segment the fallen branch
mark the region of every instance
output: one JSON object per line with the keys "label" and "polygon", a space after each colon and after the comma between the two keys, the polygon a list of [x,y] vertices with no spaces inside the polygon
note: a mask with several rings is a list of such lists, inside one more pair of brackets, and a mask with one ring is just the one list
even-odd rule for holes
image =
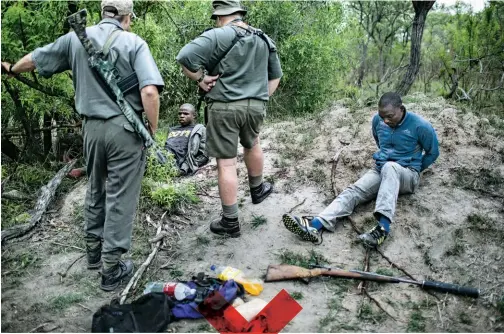
{"label": "fallen branch", "polygon": [[220,199],[220,197],[218,196],[211,195],[206,192],[207,191],[201,190],[199,191],[201,192],[196,193],[196,195],[201,196],[207,196],[205,197]]}
{"label": "fallen branch", "polygon": [[85,252],[85,249],[82,248],[77,246],[64,244],[56,242],[52,241],[54,242],[51,242],[51,244],[58,245],[60,246],[72,248]]}
{"label": "fallen branch", "polygon": [[10,239],[16,238],[25,234],[36,226],[42,217],[53,198],[58,187],[63,179],[73,167],[76,161],[75,159],[59,170],[55,176],[47,185],[42,187],[41,194],[38,199],[32,215],[31,215],[29,223],[18,225],[8,229],[1,231],[1,241],[4,242]]}
{"label": "fallen branch", "polygon": [[66,277],[66,276],[71,268],[75,263],[81,259],[86,256],[86,254],[82,254],[82,255],[75,259],[68,267],[64,273],[62,273],[58,272],[58,273],[62,278]]}
{"label": "fallen branch", "polygon": [[336,170],[340,155],[342,150],[339,150],[331,160],[332,161],[331,178],[331,190],[332,190],[335,197],[337,196],[337,192],[335,188],[335,182],[334,178],[335,176]]}
{"label": "fallen branch", "polygon": [[3,195],[2,196],[2,199],[6,199],[18,201],[29,200],[33,199],[31,198],[33,197],[16,190],[12,190],[1,194]]}
{"label": "fallen branch", "polygon": [[180,223],[185,225],[189,225],[192,223],[188,222],[190,223],[184,221],[179,218],[171,216],[169,220],[170,221],[177,222],[175,223]]}
{"label": "fallen branch", "polygon": [[[128,284],[124,290],[121,294],[120,304],[124,303],[131,288],[135,288],[144,271],[145,271],[150,264],[157,253],[162,241],[163,240],[159,240],[156,244],[151,253],[146,260],[137,271],[131,279]],[[159,223],[157,231],[156,236],[160,235],[162,231],[162,225]]]}
{"label": "fallen branch", "polygon": [[396,321],[397,321],[397,319],[388,313],[375,298],[370,295],[365,287],[363,287],[364,294],[371,300],[385,313],[391,318]]}
{"label": "fallen branch", "polygon": [[91,309],[79,303],[77,303],[77,305],[93,313],[95,312]]}
{"label": "fallen branch", "polygon": [[33,333],[46,326],[47,325],[48,325],[52,322],[46,322],[48,323],[44,323],[36,327],[29,332],[29,333]]}
{"label": "fallen branch", "polygon": [[151,243],[155,243],[161,240],[167,236],[169,236],[169,233],[165,231],[162,231],[161,233],[157,235],[153,238],[148,240],[150,244]]}
{"label": "fallen branch", "polygon": [[296,205],[288,211],[288,213],[292,213],[294,209],[295,209],[300,206],[304,204],[306,200],[306,197],[303,201]]}

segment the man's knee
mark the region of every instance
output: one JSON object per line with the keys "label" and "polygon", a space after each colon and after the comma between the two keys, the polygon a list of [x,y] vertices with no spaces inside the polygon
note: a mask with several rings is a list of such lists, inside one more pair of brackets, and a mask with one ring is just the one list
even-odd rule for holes
{"label": "man's knee", "polygon": [[390,172],[399,172],[402,167],[398,164],[399,163],[389,161],[385,163],[381,170],[382,174]]}

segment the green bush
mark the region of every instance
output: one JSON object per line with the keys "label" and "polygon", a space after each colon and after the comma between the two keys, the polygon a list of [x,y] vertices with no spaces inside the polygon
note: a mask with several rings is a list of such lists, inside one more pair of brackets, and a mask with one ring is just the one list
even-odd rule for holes
{"label": "green bush", "polygon": [[[175,211],[182,206],[197,203],[199,199],[196,195],[196,190],[194,185],[190,183],[183,183],[177,182],[176,178],[179,174],[178,170],[176,167],[173,155],[163,150],[163,152],[167,158],[167,163],[163,165],[158,162],[153,151],[149,151],[147,158],[147,162],[146,171],[142,183],[142,196],[147,198],[153,204],[171,212]],[[163,147],[166,139],[167,133],[163,131],[159,131],[154,138],[160,147]]]}

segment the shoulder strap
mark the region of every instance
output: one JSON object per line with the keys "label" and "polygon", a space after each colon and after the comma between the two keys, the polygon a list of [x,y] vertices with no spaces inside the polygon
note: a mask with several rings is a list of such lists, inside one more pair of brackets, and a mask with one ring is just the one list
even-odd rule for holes
{"label": "shoulder strap", "polygon": [[102,49],[102,51],[105,57],[107,57],[111,45],[115,39],[119,34],[122,30],[120,29],[116,29],[112,31],[112,32],[109,36]]}
{"label": "shoulder strap", "polygon": [[233,29],[235,32],[235,36],[230,46],[217,61],[213,64],[212,63],[209,69],[208,68],[208,73],[212,73],[213,71],[216,67],[226,56],[235,45],[241,37],[238,33],[234,27]]}

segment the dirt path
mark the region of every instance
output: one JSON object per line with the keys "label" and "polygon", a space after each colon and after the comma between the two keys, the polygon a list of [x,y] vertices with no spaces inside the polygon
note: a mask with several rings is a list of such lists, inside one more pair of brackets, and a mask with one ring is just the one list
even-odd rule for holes
{"label": "dirt path", "polygon": [[[503,304],[504,282],[501,273],[504,263],[502,242],[504,238],[504,189],[504,125],[492,119],[481,119],[470,113],[459,111],[442,99],[430,100],[417,96],[415,103],[405,104],[408,109],[419,113],[434,123],[441,145],[441,155],[434,167],[423,175],[417,194],[400,197],[397,206],[397,222],[392,227],[392,234],[381,249],[387,257],[418,279],[432,279],[480,287],[485,293],[477,300],[442,294],[431,295],[406,284],[388,285],[368,284],[368,291],[394,319],[390,318],[356,288],[360,282],[325,278],[314,280],[308,285],[298,282],[267,283],[260,297],[267,302],[283,289],[296,296],[303,309],[284,331],[289,332],[330,332],[381,331],[491,332],[504,330]],[[294,263],[316,257],[329,264],[347,269],[362,269],[365,251],[355,240],[356,234],[347,220],[333,233],[324,233],[324,243],[318,246],[303,242],[286,230],[280,222],[282,214],[299,205],[292,213],[307,215],[317,214],[334,198],[331,187],[331,157],[342,149],[334,183],[338,192],[372,167],[371,155],[375,149],[369,124],[374,111],[368,108],[355,110],[337,102],[331,109],[309,120],[296,120],[267,125],[262,138],[265,155],[265,174],[275,182],[275,191],[265,202],[253,206],[248,192],[246,171],[243,160],[239,157],[239,201],[243,235],[236,239],[216,238],[208,229],[209,220],[220,214],[214,161],[195,177],[206,190],[202,200],[189,214],[190,224],[173,223],[174,230],[172,250],[160,252],[140,284],[140,293],[147,280],[188,278],[201,271],[209,272],[210,264],[230,265],[243,269],[249,276],[262,277],[269,264]],[[86,185],[80,185],[68,195],[62,209],[48,218],[41,231],[29,240],[4,247],[2,253],[2,331],[29,331],[44,323],[48,323],[42,330],[57,326],[56,332],[90,331],[92,312],[115,296],[99,290],[97,273],[85,270],[84,259],[78,261],[63,279],[57,272],[64,272],[69,264],[83,254],[80,250],[55,243],[84,247],[79,235],[82,228],[82,201]],[[144,222],[137,224],[131,255],[138,269],[150,251],[146,240],[156,232]],[[169,332],[197,332],[214,331],[204,320],[176,322],[170,325]],[[370,258],[370,270],[390,275],[404,275],[374,251]],[[373,202],[358,208],[353,216],[361,230],[372,227]]]}

